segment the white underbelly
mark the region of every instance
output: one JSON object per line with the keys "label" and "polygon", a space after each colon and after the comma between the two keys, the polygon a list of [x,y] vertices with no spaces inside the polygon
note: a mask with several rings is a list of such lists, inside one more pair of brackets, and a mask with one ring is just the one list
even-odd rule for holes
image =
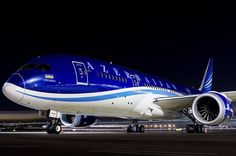
{"label": "white underbelly", "polygon": [[[131,95],[127,96],[117,96],[113,98],[94,100],[92,97],[96,95],[96,97],[101,96],[108,96],[116,93],[117,95],[117,91],[109,91],[105,93],[99,93],[99,95],[95,93],[75,95],[63,95],[67,101],[63,101],[58,94],[51,94],[45,93],[41,93],[33,91],[26,91],[24,97],[24,98],[19,104],[32,108],[40,110],[55,110],[59,111],[63,113],[72,114],[80,114],[98,116],[120,117],[125,118],[153,119],[178,117],[179,113],[174,112],[170,112],[163,110],[157,105],[153,103],[153,99],[159,96],[158,94],[145,94],[138,92],[138,94]],[[125,89],[120,92],[134,91],[134,89]],[[69,101],[67,100],[72,98],[76,98],[79,100]],[[90,98],[90,100],[80,101],[84,98]],[[59,100],[54,100],[56,99],[61,99]],[[53,100],[49,100],[53,98]]]}

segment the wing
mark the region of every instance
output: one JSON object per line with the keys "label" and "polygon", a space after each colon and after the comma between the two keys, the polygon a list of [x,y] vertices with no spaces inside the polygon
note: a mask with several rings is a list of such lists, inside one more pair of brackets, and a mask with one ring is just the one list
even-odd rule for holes
{"label": "wing", "polygon": [[176,97],[172,97],[156,98],[154,101],[154,103],[161,107],[163,109],[171,110],[176,111],[180,111],[184,109],[185,108],[191,107],[193,102],[196,97],[200,95],[201,94],[194,94],[196,95],[191,95]]}
{"label": "wing", "polygon": [[[163,109],[175,111],[180,111],[184,109],[185,108],[191,107],[193,103],[194,99],[200,95],[202,94],[194,94],[196,95],[191,95],[176,97],[172,97],[156,98],[154,99],[154,103],[161,107]],[[222,93],[228,97],[231,101],[232,103],[236,103],[236,91],[231,91],[227,92],[220,92]]]}
{"label": "wing", "polygon": [[236,91],[230,91],[226,92],[221,92],[224,94],[230,99],[232,103],[235,103],[236,101]]}

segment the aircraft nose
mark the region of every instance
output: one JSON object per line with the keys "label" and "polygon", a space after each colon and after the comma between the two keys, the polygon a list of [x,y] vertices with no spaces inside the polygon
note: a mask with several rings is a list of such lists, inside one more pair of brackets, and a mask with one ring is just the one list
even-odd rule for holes
{"label": "aircraft nose", "polygon": [[6,97],[14,102],[16,102],[16,103],[22,100],[24,95],[23,95],[25,87],[24,80],[20,74],[16,73],[14,74],[13,74],[3,86],[2,89],[3,93]]}

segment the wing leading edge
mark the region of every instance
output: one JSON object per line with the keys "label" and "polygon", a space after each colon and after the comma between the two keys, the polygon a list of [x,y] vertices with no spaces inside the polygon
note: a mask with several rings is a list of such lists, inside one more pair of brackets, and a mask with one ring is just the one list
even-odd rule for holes
{"label": "wing leading edge", "polygon": [[[185,108],[188,108],[192,106],[193,102],[195,99],[197,97],[202,94],[193,94],[195,95],[191,95],[176,97],[172,97],[156,98],[154,99],[154,103],[161,107],[163,109],[174,111],[181,111]],[[235,103],[236,101],[236,91],[231,91],[227,92],[220,92],[225,95],[229,98],[232,103]]]}

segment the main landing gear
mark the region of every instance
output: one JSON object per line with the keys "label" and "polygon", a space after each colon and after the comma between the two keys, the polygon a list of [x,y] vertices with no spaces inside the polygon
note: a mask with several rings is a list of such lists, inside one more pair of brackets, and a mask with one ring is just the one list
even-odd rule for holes
{"label": "main landing gear", "polygon": [[128,125],[127,129],[127,133],[144,133],[145,129],[143,125],[139,125],[137,121],[138,120],[133,120],[131,125]]}
{"label": "main landing gear", "polygon": [[50,119],[50,121],[48,122],[50,122],[46,129],[46,132],[49,134],[60,134],[62,130],[62,128],[60,124],[58,123],[59,121],[59,119]]}
{"label": "main landing gear", "polygon": [[202,125],[195,124],[197,125],[191,124],[187,124],[186,127],[186,132],[189,133],[205,133],[204,130],[204,126]]}
{"label": "main landing gear", "polygon": [[194,124],[187,124],[186,127],[186,132],[189,133],[205,133],[204,128],[204,126],[199,124],[198,123],[196,119],[190,114],[188,109],[184,109],[183,111],[183,115],[184,113],[188,118],[192,120]]}

